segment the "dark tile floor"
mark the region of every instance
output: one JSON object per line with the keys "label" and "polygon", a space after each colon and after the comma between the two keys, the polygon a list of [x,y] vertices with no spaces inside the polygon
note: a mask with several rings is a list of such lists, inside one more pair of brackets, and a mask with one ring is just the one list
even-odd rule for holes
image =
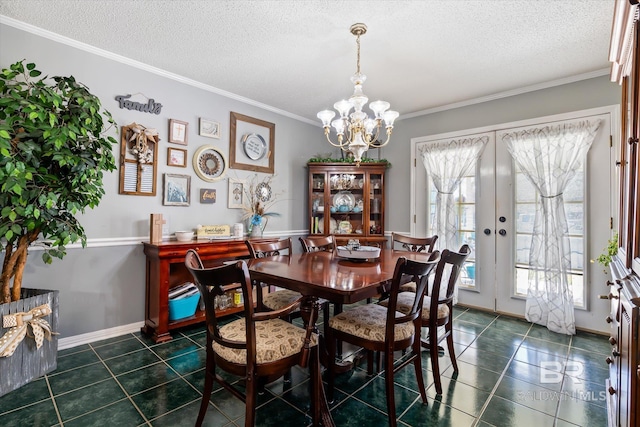
{"label": "dark tile floor", "polygon": [[[514,319],[473,310],[456,308],[453,327],[460,373],[455,378],[447,355],[440,358],[443,375],[443,395],[436,396],[428,354],[423,352],[423,367],[426,373],[428,405],[421,402],[412,368],[407,366],[396,377],[396,400],[400,426],[519,426],[606,426],[605,380],[608,374],[604,360],[611,349],[605,337],[583,333],[572,337],[555,334],[542,327]],[[0,398],[0,426],[11,426],[192,426],[196,419],[203,383],[205,333],[203,326],[175,333],[172,342],[155,344],[145,336],[136,333],[60,351],[57,370],[46,376]],[[336,400],[332,405],[332,414],[337,426],[387,425],[384,382],[381,375],[367,376],[363,366],[337,378]],[[304,370],[295,368],[290,385],[281,380],[269,385],[259,400],[258,426],[305,426],[311,424],[308,415],[308,377]],[[206,426],[244,426],[244,404],[222,389],[216,388],[205,421]]]}

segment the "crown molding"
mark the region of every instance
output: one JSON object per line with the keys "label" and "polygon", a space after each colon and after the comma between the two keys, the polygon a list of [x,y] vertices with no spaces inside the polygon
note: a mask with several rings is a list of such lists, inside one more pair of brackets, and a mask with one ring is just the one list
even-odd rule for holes
{"label": "crown molding", "polygon": [[182,83],[231,99],[266,110],[286,117],[313,125],[317,125],[316,121],[312,120],[242,96],[220,89],[150,65],[141,62],[127,57],[110,52],[50,31],[0,14],[0,23],[67,45],[114,61],[118,62]]}

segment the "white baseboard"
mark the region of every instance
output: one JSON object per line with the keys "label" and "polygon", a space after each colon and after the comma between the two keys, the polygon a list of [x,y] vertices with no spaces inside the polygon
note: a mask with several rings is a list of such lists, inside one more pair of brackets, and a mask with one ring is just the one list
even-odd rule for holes
{"label": "white baseboard", "polygon": [[101,340],[115,337],[129,333],[133,333],[139,331],[142,326],[144,326],[144,322],[140,322],[92,332],[64,338],[60,338],[58,342],[58,350],[62,350],[75,347],[84,344],[95,342]]}

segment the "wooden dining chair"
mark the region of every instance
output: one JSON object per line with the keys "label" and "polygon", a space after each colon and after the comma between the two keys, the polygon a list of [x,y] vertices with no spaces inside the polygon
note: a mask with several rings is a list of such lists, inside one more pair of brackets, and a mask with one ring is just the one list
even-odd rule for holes
{"label": "wooden dining chair", "polygon": [[395,250],[404,250],[414,252],[433,252],[438,236],[436,235],[422,238],[403,235],[398,233],[392,232],[392,237],[391,248]]}
{"label": "wooden dining chair", "polygon": [[[458,373],[458,368],[454,349],[452,332],[453,314],[453,298],[458,279],[465,262],[471,252],[470,246],[464,244],[457,253],[446,249],[441,252],[439,264],[436,268],[434,282],[429,296],[425,296],[422,311],[422,326],[428,328],[428,335],[422,339],[422,347],[429,349],[432,368],[437,394],[442,394],[442,389],[439,366],[438,353],[438,344],[446,339],[448,349],[454,372]],[[404,313],[411,311],[416,294],[412,292],[401,292],[398,297],[397,310]],[[444,326],[444,332],[439,332],[439,328]]]}
{"label": "wooden dining chair", "polygon": [[[328,328],[325,332],[329,356],[335,354],[337,340],[345,341],[363,348],[369,352],[384,352],[384,370],[387,407],[389,418],[389,425],[393,427],[397,425],[394,393],[394,373],[413,362],[416,377],[423,403],[427,403],[421,361],[421,346],[420,339],[423,296],[427,286],[429,273],[438,264],[439,254],[436,250],[431,255],[428,261],[422,262],[410,260],[401,256],[396,264],[389,294],[388,307],[377,304],[366,304],[346,311],[330,319]],[[400,285],[406,276],[416,279],[417,291],[410,311],[404,314],[397,312],[396,307]],[[328,357],[328,389],[329,399],[332,400],[334,391],[336,362],[334,357]],[[394,351],[411,349],[394,366]]]}
{"label": "wooden dining chair", "polygon": [[[429,237],[413,237],[393,232],[392,231],[391,248],[394,250],[398,250],[416,252],[433,252],[438,236],[434,235]],[[415,292],[416,289],[415,282],[410,280],[406,283],[402,284],[401,289],[403,291],[410,291]]]}
{"label": "wooden dining chair", "polygon": [[[325,251],[330,252],[334,251],[336,245],[333,235],[329,235],[325,236],[314,236],[300,237],[299,239],[304,253]],[[328,322],[330,314],[329,311],[329,302],[322,299],[320,301],[323,312],[323,318],[324,330],[326,330],[328,326]],[[340,303],[333,303],[333,312],[334,316],[342,312],[344,306]],[[340,342],[337,349],[338,354],[342,355],[342,343]]]}
{"label": "wooden dining chair", "polygon": [[333,251],[335,248],[335,241],[333,235],[329,235],[325,236],[314,236],[300,237],[299,240],[302,246],[302,249],[304,253],[319,251]]}
{"label": "wooden dining chair", "polygon": [[[317,315],[317,309],[312,306],[310,317],[313,321],[303,329],[282,319],[298,307],[302,300],[296,301],[280,310],[269,312],[255,312],[253,294],[248,268],[244,261],[239,261],[233,264],[205,269],[196,251],[189,249],[185,259],[186,267],[193,277],[205,303],[207,337],[205,379],[204,388],[196,426],[201,426],[209,405],[214,382],[218,383],[235,396],[245,402],[245,427],[253,427],[255,423],[255,415],[258,389],[261,384],[271,382],[284,375],[295,365],[306,367],[311,357],[312,365],[309,369],[320,369],[316,365],[318,336],[312,331]],[[244,297],[244,317],[221,325],[217,321],[215,313],[215,299],[239,285]],[[317,398],[316,375],[311,375],[312,397],[311,402],[313,425],[319,425]],[[233,385],[216,372],[216,368],[243,378],[244,392]]]}
{"label": "wooden dining chair", "polygon": [[[278,310],[286,306],[299,299],[302,295],[298,292],[286,289],[275,289],[275,284],[263,284],[257,288],[258,298],[258,307],[260,311],[269,310]],[[292,252],[292,242],[290,237],[273,242],[253,242],[249,240],[244,241],[248,248],[251,258],[261,258],[279,255],[283,255],[290,256]],[[268,286],[269,292],[263,294],[263,286]],[[290,317],[297,317],[294,315]]]}

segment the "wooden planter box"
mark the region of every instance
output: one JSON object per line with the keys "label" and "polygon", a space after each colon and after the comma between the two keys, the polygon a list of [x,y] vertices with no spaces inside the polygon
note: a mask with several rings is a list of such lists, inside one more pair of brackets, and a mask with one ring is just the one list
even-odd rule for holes
{"label": "wooden planter box", "polygon": [[[58,335],[53,335],[50,341],[45,338],[41,347],[37,349],[34,339],[28,336],[31,332],[29,325],[28,333],[11,357],[0,357],[0,397],[56,369],[57,363]],[[2,319],[4,315],[27,311],[44,304],[49,304],[53,313],[44,318],[50,323],[52,332],[58,332],[59,291],[50,290],[28,289],[22,288],[22,300],[0,305],[0,337],[9,330],[2,327]]]}

